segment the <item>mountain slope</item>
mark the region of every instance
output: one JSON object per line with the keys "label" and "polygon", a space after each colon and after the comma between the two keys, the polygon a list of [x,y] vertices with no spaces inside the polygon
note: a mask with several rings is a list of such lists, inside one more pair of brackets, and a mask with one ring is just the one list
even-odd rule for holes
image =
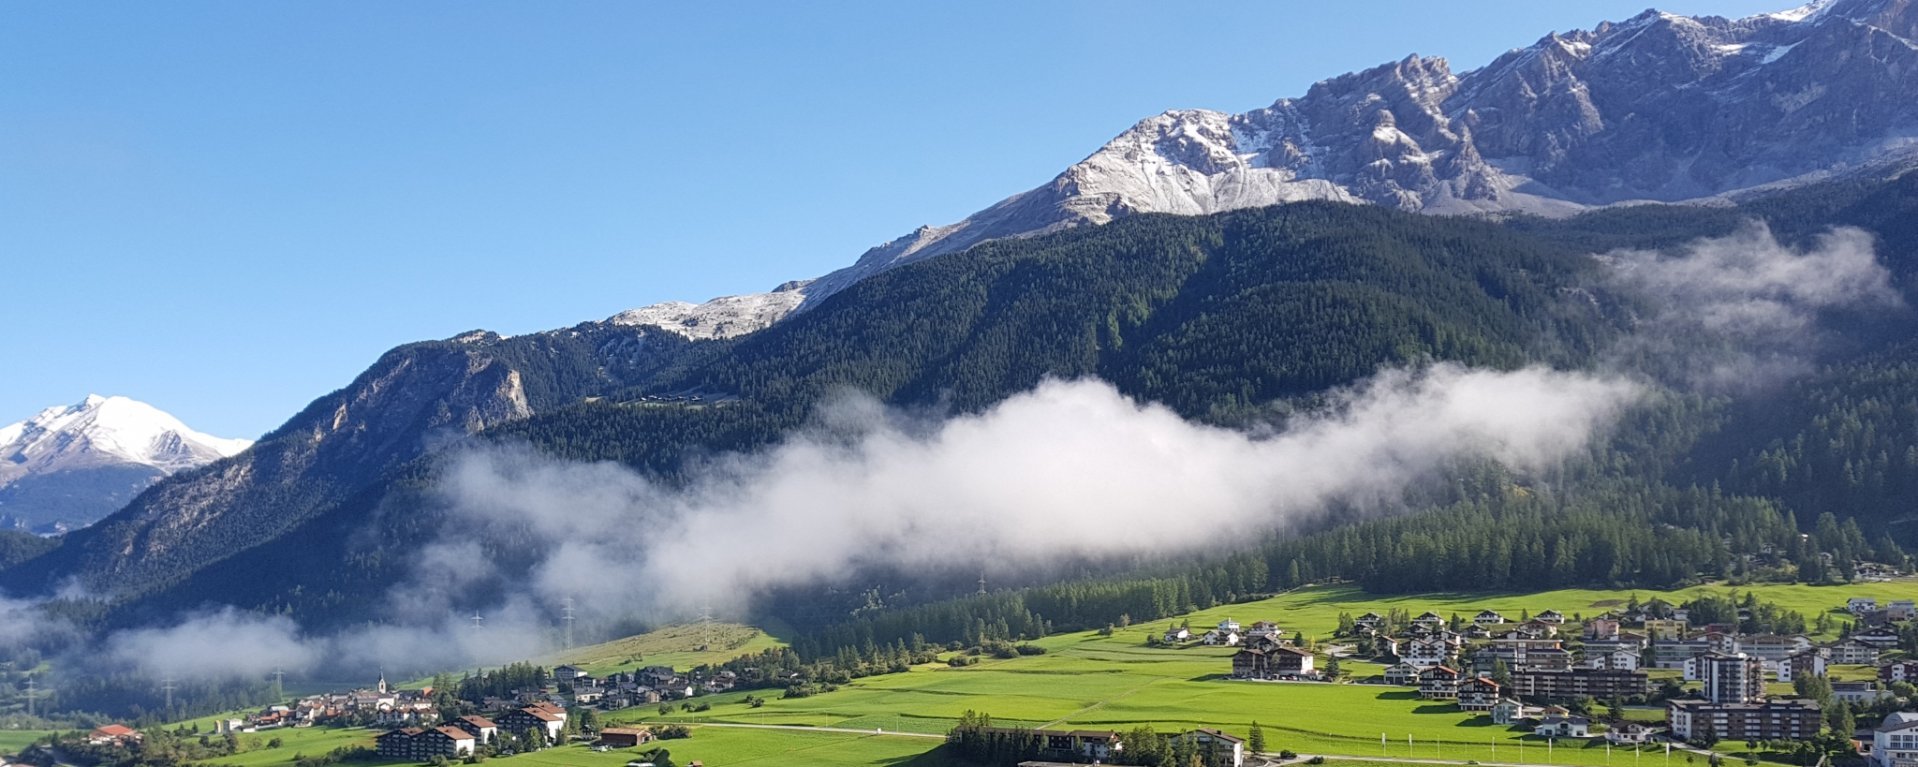
{"label": "mountain slope", "polygon": [[49,408],[27,420],[0,427],[0,526],[46,531],[89,524],[123,506],[134,495],[160,478],[240,453],[252,444],[247,440],[218,438],[192,430],[174,417],[150,405],[124,397],[89,396],[75,405]]}
{"label": "mountain slope", "polygon": [[[1918,151],[1918,9],[1912,0],[1827,0],[1795,11],[1739,19],[1693,18],[1651,11],[1619,23],[1545,37],[1476,70],[1455,74],[1443,58],[1414,57],[1316,83],[1304,95],[1241,114],[1199,109],[1169,111],[1143,120],[1048,182],[945,226],[927,226],[867,251],[854,264],[803,285],[803,310],[876,273],[996,239],[1037,235],[1143,213],[1206,214],[1304,200],[1361,202],[1435,213],[1562,213],[1620,202],[1697,200],[1908,163]],[[723,300],[764,304],[772,294],[753,294]],[[769,325],[779,317],[764,311],[754,324]],[[719,301],[703,311],[725,313]]]}

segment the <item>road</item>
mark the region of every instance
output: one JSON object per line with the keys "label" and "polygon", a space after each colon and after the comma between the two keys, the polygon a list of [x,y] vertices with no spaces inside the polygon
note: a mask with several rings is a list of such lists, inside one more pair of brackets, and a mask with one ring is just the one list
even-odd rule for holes
{"label": "road", "polygon": [[672,722],[666,721],[654,722],[642,721],[637,724],[657,725],[670,724],[684,724],[688,726],[797,731],[802,732],[818,732],[917,738],[944,741],[946,736],[939,734],[916,733],[867,729],[840,728],[819,726],[695,722]]}

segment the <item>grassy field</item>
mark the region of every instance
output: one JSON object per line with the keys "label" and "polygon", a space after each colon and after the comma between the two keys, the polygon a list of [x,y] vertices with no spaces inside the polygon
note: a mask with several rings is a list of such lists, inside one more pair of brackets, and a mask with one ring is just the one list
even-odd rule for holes
{"label": "grassy field", "polygon": [[[836,727],[931,733],[942,733],[967,709],[986,712],[1003,721],[1036,726],[1119,729],[1148,724],[1164,731],[1211,725],[1242,735],[1254,719],[1261,721],[1273,749],[1362,756],[1591,765],[1623,764],[1631,752],[1561,743],[1547,750],[1545,742],[1443,704],[1421,701],[1408,689],[1356,684],[1265,683],[1227,680],[1232,648],[1149,648],[1145,638],[1164,630],[1167,620],[1123,628],[1108,638],[1090,632],[1050,637],[1039,642],[1049,653],[959,668],[924,666],[909,673],[863,679],[832,693],[794,700],[772,699],[758,709],[743,704],[743,694],[714,697],[712,711],[662,717],[652,708],[614,714],[616,720],[672,720]],[[1188,616],[1195,628],[1229,617],[1241,621],[1274,620],[1290,631],[1323,640],[1336,627],[1338,614],[1401,609],[1467,615],[1488,607],[1515,617],[1522,610],[1591,615],[1625,603],[1631,593],[1567,589],[1526,595],[1454,593],[1379,598],[1346,586],[1303,589],[1257,602],[1218,607]],[[1753,586],[1758,597],[1812,615],[1837,608],[1851,595],[1918,599],[1918,581],[1843,587]],[[1700,587],[1676,592],[1636,591],[1640,599],[1686,600],[1703,593],[1729,593],[1725,587]],[[1654,718],[1656,711],[1633,711],[1633,718]],[[1352,672],[1363,673],[1367,667],[1353,663]]]}
{"label": "grassy field", "polygon": [[553,665],[568,663],[580,666],[596,676],[619,671],[633,671],[646,666],[665,665],[683,669],[706,663],[717,663],[786,644],[778,637],[789,631],[783,626],[775,623],[757,627],[734,624],[716,623],[704,627],[695,625],[675,626],[644,634],[573,649],[541,661]]}
{"label": "grassy field", "polygon": [[[1372,685],[1253,682],[1226,680],[1232,648],[1153,648],[1145,640],[1173,622],[1162,620],[1123,628],[1106,638],[1090,632],[1054,636],[1036,642],[1049,652],[962,668],[931,664],[906,673],[859,680],[837,691],[799,699],[771,698],[759,709],[745,704],[745,691],[704,698],[712,710],[667,714],[647,706],[606,715],[607,722],[666,721],[847,728],[875,734],[699,727],[695,738],[670,745],[676,762],[700,759],[707,764],[940,765],[931,739],[894,736],[890,733],[943,734],[966,709],[988,713],[1003,723],[1033,726],[1124,730],[1144,723],[1165,732],[1207,725],[1243,735],[1255,719],[1265,728],[1270,749],[1363,757],[1332,762],[1347,767],[1370,767],[1364,759],[1433,759],[1623,767],[1636,759],[1630,750],[1607,751],[1601,743],[1552,745],[1447,705],[1422,701],[1409,689]],[[1183,617],[1199,628],[1229,617],[1240,621],[1273,620],[1316,641],[1330,637],[1340,612],[1403,610],[1468,616],[1487,607],[1515,618],[1521,610],[1592,615],[1623,604],[1632,593],[1573,589],[1519,595],[1455,593],[1380,597],[1336,585],[1303,589],[1260,601],[1214,608]],[[784,631],[718,624],[708,628],[680,627],[569,651],[558,658],[600,673],[658,664],[682,668],[779,645]],[[1918,598],[1918,580],[1842,587],[1762,586],[1750,588],[1761,598],[1807,614],[1836,610],[1850,597]],[[370,742],[371,731],[313,729],[278,733],[288,741],[282,749],[248,751],[215,763],[247,767],[284,763],[296,753],[317,754],[340,745]],[[632,751],[595,754],[581,746],[512,757],[520,765],[624,765]],[[1676,602],[1730,588],[1700,587],[1674,592],[1637,591],[1641,601],[1659,597]],[[1352,661],[1344,666],[1357,677],[1378,672],[1375,665]],[[1648,767],[1663,767],[1664,753],[1638,755]],[[1659,719],[1654,708],[1628,711],[1633,719]]]}
{"label": "grassy field", "polygon": [[39,738],[50,733],[46,731],[24,730],[0,730],[0,754],[15,754]]}
{"label": "grassy field", "polygon": [[[939,743],[929,739],[885,735],[710,727],[696,727],[692,738],[662,742],[676,763],[683,765],[696,759],[711,767],[730,767],[734,765],[817,765],[828,767],[964,767],[964,763],[943,758],[932,751]],[[621,767],[651,747],[595,753],[584,746],[569,746],[511,757],[505,762],[518,767]]]}

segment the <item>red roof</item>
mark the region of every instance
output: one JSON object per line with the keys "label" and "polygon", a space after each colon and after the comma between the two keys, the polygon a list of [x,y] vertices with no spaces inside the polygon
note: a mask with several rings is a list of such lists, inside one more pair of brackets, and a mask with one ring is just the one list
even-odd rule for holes
{"label": "red roof", "polygon": [[140,734],[135,730],[124,725],[115,723],[99,727],[92,731],[92,737],[110,737],[115,738],[136,737]]}

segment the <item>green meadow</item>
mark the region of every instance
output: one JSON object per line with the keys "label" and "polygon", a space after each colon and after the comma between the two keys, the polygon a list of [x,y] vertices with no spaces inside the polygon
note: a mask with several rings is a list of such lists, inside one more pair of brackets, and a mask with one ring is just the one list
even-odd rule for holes
{"label": "green meadow", "polygon": [[[1174,621],[1161,620],[1122,628],[1109,637],[1090,632],[1052,636],[1036,643],[1049,650],[1045,655],[986,661],[971,667],[922,666],[908,673],[862,679],[831,693],[798,699],[770,699],[757,709],[743,703],[744,693],[713,697],[710,711],[660,716],[656,709],[636,709],[611,716],[620,721],[662,720],[812,726],[931,733],[943,732],[966,710],[985,712],[1004,722],[1035,726],[1125,730],[1143,723],[1165,731],[1208,725],[1243,735],[1255,719],[1265,728],[1270,748],[1361,757],[1447,759],[1577,765],[1624,764],[1636,757],[1628,750],[1606,750],[1601,742],[1551,744],[1442,703],[1424,702],[1408,689],[1375,685],[1256,682],[1226,680],[1232,648],[1151,648],[1145,641]],[[1632,595],[1680,602],[1702,594],[1734,591],[1723,586],[1703,586],[1671,592],[1621,592],[1575,589],[1526,594],[1434,594],[1378,597],[1345,586],[1307,588],[1255,602],[1221,606],[1180,618],[1199,628],[1229,617],[1239,621],[1272,620],[1321,642],[1335,629],[1339,613],[1385,612],[1393,608],[1468,616],[1481,609],[1495,609],[1515,619],[1521,611],[1593,615],[1624,604]],[[1768,585],[1737,589],[1808,615],[1838,609],[1848,597],[1918,598],[1918,582],[1908,581],[1840,587]],[[1376,665],[1345,663],[1353,675],[1374,673]],[[1655,709],[1630,711],[1631,718],[1658,718]]]}
{"label": "green meadow", "polygon": [[[698,726],[694,738],[667,743],[679,764],[696,758],[708,765],[795,763],[823,765],[943,765],[934,740],[902,734],[943,734],[967,709],[987,713],[1002,723],[1041,727],[1127,730],[1140,724],[1171,732],[1205,725],[1244,736],[1255,719],[1266,731],[1269,749],[1345,756],[1330,763],[1350,767],[1410,758],[1538,764],[1665,767],[1663,749],[1640,754],[1572,740],[1551,744],[1446,704],[1422,701],[1409,689],[1367,684],[1252,682],[1227,679],[1233,648],[1147,646],[1147,638],[1182,620],[1199,629],[1229,617],[1244,623],[1270,619],[1319,643],[1329,638],[1341,614],[1398,609],[1469,617],[1480,609],[1496,609],[1511,618],[1550,609],[1586,617],[1623,605],[1632,595],[1678,602],[1700,595],[1734,592],[1724,586],[1703,586],[1671,592],[1569,589],[1527,594],[1432,594],[1379,597],[1348,586],[1324,586],[1121,628],[1108,637],[1092,632],[1056,635],[1036,642],[1048,652],[957,668],[931,663],[905,673],[861,679],[829,693],[787,700],[768,690],[762,707],[749,706],[744,691],[700,698],[712,708],[700,713],[644,707],[605,714],[608,723],[677,721],[692,724],[737,724],[850,729],[861,733]],[[569,651],[558,658],[600,673],[652,665],[687,667],[778,645],[787,630],[725,625],[677,627]],[[1881,600],[1918,598],[1918,580],[1839,587],[1767,585],[1741,589],[1814,618],[1818,612],[1837,611],[1850,596],[1872,596]],[[319,754],[341,745],[370,744],[373,731],[313,729],[274,732],[288,741],[282,749],[253,749],[214,763],[250,767],[290,762],[295,753]],[[595,753],[578,745],[510,758],[517,765],[625,765],[634,750]],[[1342,663],[1353,677],[1377,674],[1378,665],[1355,661]],[[1662,719],[1658,708],[1628,709],[1632,719]],[[1702,763],[1703,758],[1677,753],[1669,764]],[[1844,677],[1865,676],[1870,670],[1843,667]]]}
{"label": "green meadow", "polygon": [[10,730],[0,729],[0,754],[11,754],[16,753],[40,738],[50,733],[49,731],[27,730]]}

